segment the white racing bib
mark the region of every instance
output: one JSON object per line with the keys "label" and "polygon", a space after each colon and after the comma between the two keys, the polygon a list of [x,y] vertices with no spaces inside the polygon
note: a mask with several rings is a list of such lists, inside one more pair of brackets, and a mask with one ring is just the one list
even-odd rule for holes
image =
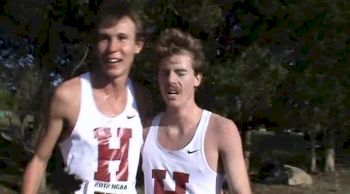
{"label": "white racing bib", "polygon": [[126,194],[131,193],[130,189],[133,188],[125,182],[116,182],[110,183],[112,182],[96,181],[89,181],[91,182],[87,182],[83,183],[82,187],[83,189],[83,194],[101,194],[99,193],[108,194]]}

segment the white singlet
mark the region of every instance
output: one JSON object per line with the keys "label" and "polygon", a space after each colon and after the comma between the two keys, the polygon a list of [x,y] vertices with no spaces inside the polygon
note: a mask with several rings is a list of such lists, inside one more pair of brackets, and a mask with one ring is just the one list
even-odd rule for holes
{"label": "white singlet", "polygon": [[127,87],[128,93],[126,106],[122,113],[114,117],[109,117],[100,112],[95,103],[91,82],[90,73],[86,73],[81,76],[81,97],[80,110],[77,122],[70,136],[65,140],[59,144],[62,156],[69,174],[74,174],[84,181],[80,190],[75,192],[77,194],[90,194],[102,192],[114,194],[133,194],[137,193],[135,189],[137,168],[139,163],[140,151],[143,141],[143,130],[140,117],[138,111],[131,80],[128,80]]}
{"label": "white singlet", "polygon": [[190,143],[180,150],[173,151],[165,149],[159,144],[158,135],[159,124],[162,117],[162,113],[158,115],[154,119],[142,149],[142,157],[143,161],[142,168],[144,173],[145,185],[145,194],[163,194],[167,193],[182,194],[220,194],[223,182],[223,175],[217,173],[208,166],[204,150],[204,141],[207,128],[211,116],[211,112],[203,110],[202,116],[195,133]]}

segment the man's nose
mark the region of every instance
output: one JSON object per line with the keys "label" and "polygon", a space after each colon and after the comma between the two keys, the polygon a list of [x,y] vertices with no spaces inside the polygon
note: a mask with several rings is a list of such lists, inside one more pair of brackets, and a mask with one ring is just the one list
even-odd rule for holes
{"label": "man's nose", "polygon": [[177,76],[175,72],[169,72],[168,77],[168,82],[171,83],[175,83],[177,79]]}
{"label": "man's nose", "polygon": [[115,38],[112,38],[109,43],[108,47],[108,51],[111,52],[118,52],[120,49],[121,45],[119,40]]}

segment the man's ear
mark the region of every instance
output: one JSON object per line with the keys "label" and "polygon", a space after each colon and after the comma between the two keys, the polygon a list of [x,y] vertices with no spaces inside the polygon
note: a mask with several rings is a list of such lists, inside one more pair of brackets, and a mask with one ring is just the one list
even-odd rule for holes
{"label": "man's ear", "polygon": [[136,41],[135,54],[136,54],[140,53],[142,50],[144,46],[144,41],[142,40],[138,40]]}
{"label": "man's ear", "polygon": [[195,87],[197,87],[201,84],[202,80],[202,76],[203,77],[201,73],[197,73],[195,76]]}

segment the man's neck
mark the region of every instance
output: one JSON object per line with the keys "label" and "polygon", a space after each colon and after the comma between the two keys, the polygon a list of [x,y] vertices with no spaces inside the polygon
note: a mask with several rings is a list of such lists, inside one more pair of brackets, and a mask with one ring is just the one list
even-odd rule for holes
{"label": "man's neck", "polygon": [[121,77],[114,79],[112,79],[104,75],[93,73],[91,77],[91,81],[93,88],[93,93],[95,102],[98,108],[104,115],[109,116],[116,116],[120,114],[125,108],[127,103],[127,77]]}
{"label": "man's neck", "polygon": [[167,108],[164,114],[164,119],[165,123],[164,124],[168,125],[177,126],[181,128],[185,128],[188,124],[195,123],[199,121],[202,114],[203,109],[202,109],[195,104],[193,106],[189,106],[176,109],[174,108]]}
{"label": "man's neck", "polygon": [[111,78],[107,76],[97,72],[96,73],[92,73],[92,84],[94,88],[98,90],[102,90],[105,95],[111,98],[115,98],[116,99],[118,98],[125,93],[126,90],[128,77],[126,76],[114,78]]}

